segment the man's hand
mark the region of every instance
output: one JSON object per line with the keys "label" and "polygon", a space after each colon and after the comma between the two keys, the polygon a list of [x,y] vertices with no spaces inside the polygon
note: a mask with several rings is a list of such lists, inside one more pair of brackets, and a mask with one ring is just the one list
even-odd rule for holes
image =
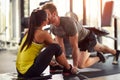
{"label": "man's hand", "polygon": [[72,51],[73,63],[74,67],[78,67],[79,55],[80,51],[79,53],[78,42],[78,34],[76,33],[77,34],[69,38],[72,49]]}

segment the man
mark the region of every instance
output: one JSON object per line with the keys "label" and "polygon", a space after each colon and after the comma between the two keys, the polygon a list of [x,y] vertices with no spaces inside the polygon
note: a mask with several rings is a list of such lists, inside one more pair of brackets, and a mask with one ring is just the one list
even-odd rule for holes
{"label": "man", "polygon": [[97,55],[98,57],[91,58],[89,57],[90,55],[89,51],[93,48],[95,50],[99,52],[110,53],[114,55],[115,55],[115,61],[114,65],[115,64],[119,63],[117,62],[118,60],[120,51],[112,49],[111,49],[108,47],[97,42],[95,37],[94,33],[83,27],[82,26],[78,21],[72,18],[66,17],[59,17],[57,11],[57,9],[55,5],[51,3],[47,3],[49,4],[45,4],[42,8],[42,9],[47,10],[49,10],[51,14],[51,17],[49,17],[49,23],[52,24],[51,29],[52,33],[56,36],[56,39],[61,47],[63,48],[61,49],[65,52],[64,44],[63,39],[63,38],[67,37],[69,40],[72,47],[72,51],[73,63],[74,67],[76,67],[77,69],[77,67],[81,68],[88,67],[99,61],[105,62],[105,59],[101,53],[98,53]]}

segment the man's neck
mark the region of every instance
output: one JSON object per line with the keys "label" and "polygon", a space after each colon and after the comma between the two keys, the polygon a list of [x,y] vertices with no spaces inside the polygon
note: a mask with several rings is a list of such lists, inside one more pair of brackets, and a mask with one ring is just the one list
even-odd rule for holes
{"label": "man's neck", "polygon": [[60,24],[60,17],[58,15],[58,19],[55,25],[57,28]]}

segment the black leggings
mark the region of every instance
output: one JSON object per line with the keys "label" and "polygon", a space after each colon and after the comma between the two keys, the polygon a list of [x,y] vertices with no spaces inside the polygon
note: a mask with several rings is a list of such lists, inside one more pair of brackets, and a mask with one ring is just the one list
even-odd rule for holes
{"label": "black leggings", "polygon": [[52,44],[48,46],[44,51],[40,52],[40,53],[36,58],[33,65],[32,65],[28,71],[24,74],[19,73],[19,70],[18,73],[18,77],[23,77],[27,78],[40,76],[41,73],[46,69],[49,64],[51,60],[54,55],[57,57],[61,55],[62,51],[59,45],[57,44]]}

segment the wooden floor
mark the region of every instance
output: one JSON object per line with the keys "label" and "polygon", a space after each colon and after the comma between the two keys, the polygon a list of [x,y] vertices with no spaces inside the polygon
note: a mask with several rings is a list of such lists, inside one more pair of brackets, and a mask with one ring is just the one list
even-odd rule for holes
{"label": "wooden floor", "polygon": [[[15,65],[16,57],[17,50],[5,50],[1,51],[0,49],[0,80],[16,80],[17,77]],[[85,79],[83,80],[120,80],[120,73],[115,74],[106,76],[97,77]],[[71,76],[66,78],[61,74],[55,74],[51,77],[53,78],[48,80],[82,80],[84,79],[79,79],[79,77],[75,76],[71,77]],[[95,71],[99,71],[102,69],[99,69],[95,68],[97,69],[93,68],[95,69],[91,68],[87,68],[80,71],[88,71],[89,73],[89,70],[94,72]],[[71,60],[68,61],[73,62]]]}

